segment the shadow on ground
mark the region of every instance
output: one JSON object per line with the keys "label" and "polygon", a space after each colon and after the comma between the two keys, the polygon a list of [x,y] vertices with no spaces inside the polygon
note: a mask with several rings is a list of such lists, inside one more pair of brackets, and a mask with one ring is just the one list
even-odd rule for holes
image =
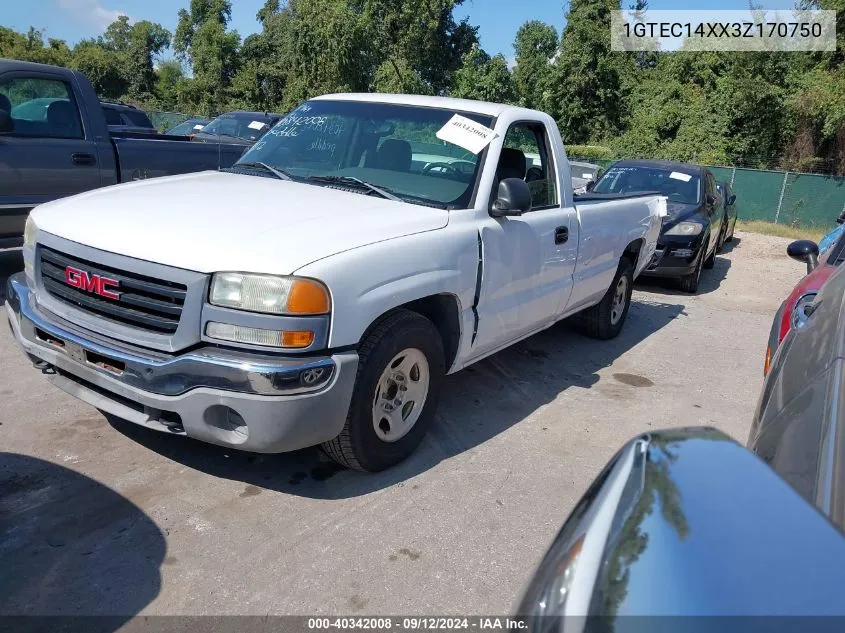
{"label": "shadow on ground", "polygon": [[6,290],[6,284],[8,277],[18,272],[23,270],[24,266],[22,255],[22,249],[12,249],[0,250],[0,305],[5,302]]}
{"label": "shadow on ground", "polygon": [[[702,270],[698,289],[695,295],[707,294],[718,290],[731,268],[731,260],[717,255],[713,268]],[[685,296],[693,296],[679,289],[677,279],[656,277],[640,277],[636,283],[636,288],[650,292],[657,292],[664,295]],[[731,244],[726,244],[720,255],[724,255],[729,252],[727,248]],[[739,242],[738,238],[734,238],[734,242]]]}
{"label": "shadow on ground", "polygon": [[[137,614],[157,596],[161,588],[160,568],[166,553],[165,536],[148,516],[130,501],[109,488],[83,475],[58,465],[32,457],[11,453],[0,453],[0,621],[12,630],[54,630],[115,631],[131,617]],[[77,623],[79,629],[69,621],[42,621],[28,617],[17,620],[16,616],[93,616],[111,616]]]}
{"label": "shadow on ground", "polygon": [[[435,466],[442,461],[482,444],[518,423],[571,387],[592,388],[599,380],[598,372],[672,320],[686,315],[682,305],[636,300],[631,305],[627,323],[619,337],[610,341],[594,341],[577,333],[566,323],[561,323],[488,359],[446,378],[438,412],[429,434],[415,454],[401,464],[383,473],[367,474],[343,470],[314,449],[278,455],[258,455],[220,448],[182,437],[165,435],[110,416],[109,421],[116,429],[144,446],[177,462],[211,475],[299,496],[328,499],[354,497],[403,482]],[[618,379],[635,387],[651,383],[642,377],[625,375]]]}

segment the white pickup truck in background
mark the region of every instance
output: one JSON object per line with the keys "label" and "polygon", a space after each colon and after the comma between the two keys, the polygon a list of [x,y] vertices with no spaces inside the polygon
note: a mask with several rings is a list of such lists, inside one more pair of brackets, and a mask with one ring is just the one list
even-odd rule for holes
{"label": "white pickup truck in background", "polygon": [[[379,471],[404,459],[418,446],[433,420],[443,377],[577,313],[587,333],[600,339],[617,336],[627,316],[633,281],[653,257],[666,202],[657,195],[573,197],[569,164],[555,122],[544,113],[505,105],[434,97],[367,94],[326,96],[310,100],[286,116],[229,170],[155,179],[109,187],[41,205],[29,216],[24,245],[25,272],[9,278],[6,303],[13,333],[31,359],[57,386],[106,412],[148,427],[252,452],[283,452],[319,444],[340,464],[367,471]],[[527,165],[526,153],[540,158]]]}

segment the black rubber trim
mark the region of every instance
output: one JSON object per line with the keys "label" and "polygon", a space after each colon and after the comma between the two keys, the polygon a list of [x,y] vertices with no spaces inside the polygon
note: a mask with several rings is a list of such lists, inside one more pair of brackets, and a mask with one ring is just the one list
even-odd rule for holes
{"label": "black rubber trim", "polygon": [[479,323],[479,316],[477,308],[480,300],[481,287],[483,276],[483,245],[481,233],[479,230],[477,233],[478,255],[478,261],[476,282],[475,293],[473,301],[472,310],[474,318],[474,323],[473,332],[471,340],[471,345],[473,345],[477,335]]}

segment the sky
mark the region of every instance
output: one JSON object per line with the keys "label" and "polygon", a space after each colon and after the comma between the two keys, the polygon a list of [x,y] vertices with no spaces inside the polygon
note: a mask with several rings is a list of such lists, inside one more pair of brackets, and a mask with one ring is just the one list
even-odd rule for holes
{"label": "sky", "polygon": [[[71,45],[80,39],[99,35],[119,14],[125,14],[134,20],[144,19],[159,23],[172,32],[176,26],[178,9],[189,5],[190,0],[0,0],[0,25],[24,32],[31,26],[46,30],[46,36],[66,40]],[[512,0],[466,0],[456,13],[459,18],[469,16],[471,23],[478,25],[482,48],[492,55],[501,53],[510,60],[513,56],[513,40],[518,27],[528,20],[538,19],[562,29],[564,25],[565,0],[529,0],[517,3]],[[255,16],[266,0],[232,0],[233,9],[231,26],[243,37],[260,30]],[[748,0],[699,0],[698,4],[691,4],[683,8],[718,9],[748,9]],[[788,9],[794,5],[793,0],[763,0],[762,5],[768,9]],[[649,0],[650,9],[678,9],[678,0]]]}

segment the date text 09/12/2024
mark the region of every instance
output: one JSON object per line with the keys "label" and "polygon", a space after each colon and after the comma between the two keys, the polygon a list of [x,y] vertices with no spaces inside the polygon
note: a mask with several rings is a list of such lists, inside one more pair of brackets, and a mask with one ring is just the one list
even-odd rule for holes
{"label": "date text 09/12/2024", "polygon": [[307,630],[313,631],[339,629],[353,630],[390,631],[441,630],[522,630],[527,629],[527,623],[523,620],[507,617],[404,617],[400,618],[382,617],[352,617],[342,618],[308,618]]}

